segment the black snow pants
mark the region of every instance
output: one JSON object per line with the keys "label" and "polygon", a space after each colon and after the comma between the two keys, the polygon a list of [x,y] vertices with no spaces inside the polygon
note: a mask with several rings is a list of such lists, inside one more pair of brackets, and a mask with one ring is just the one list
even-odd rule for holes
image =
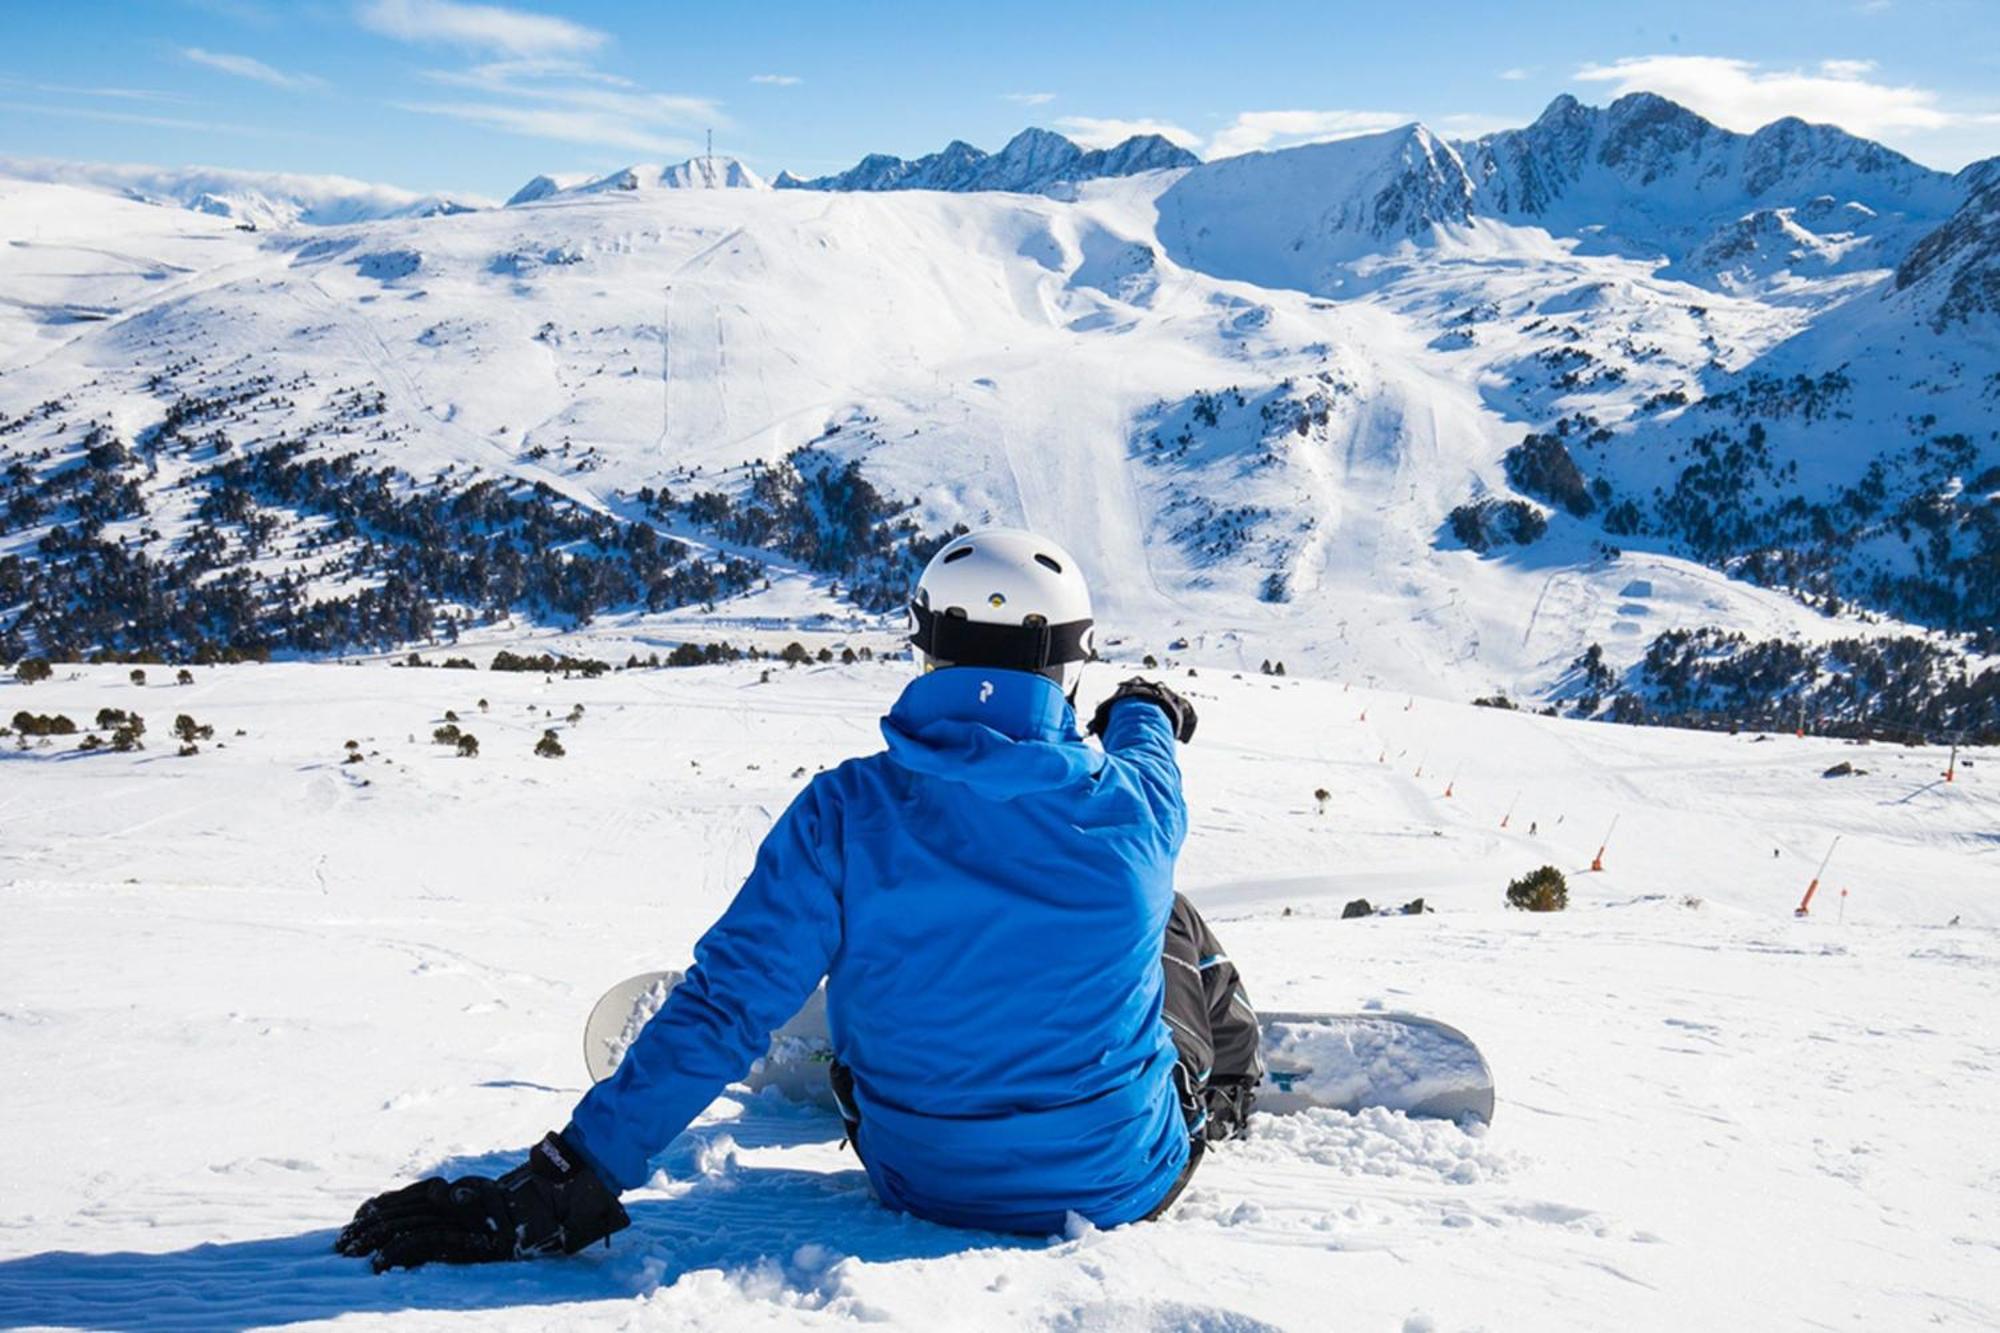
{"label": "black snow pants", "polygon": [[1263,1075],[1259,1022],[1236,968],[1209,927],[1186,897],[1177,893],[1167,929],[1163,954],[1165,973],[1164,1017],[1170,1029],[1179,1059],[1174,1076],[1192,1137],[1210,1142],[1235,1137],[1245,1132],[1256,1085]]}
{"label": "black snow pants", "polygon": [[1188,1164],[1146,1219],[1159,1218],[1179,1198],[1201,1161],[1208,1142],[1236,1137],[1246,1132],[1256,1086],[1263,1076],[1259,1022],[1235,967],[1199,913],[1183,895],[1176,893],[1164,943],[1165,990],[1163,1012],[1178,1055],[1174,1078],[1191,1139]]}

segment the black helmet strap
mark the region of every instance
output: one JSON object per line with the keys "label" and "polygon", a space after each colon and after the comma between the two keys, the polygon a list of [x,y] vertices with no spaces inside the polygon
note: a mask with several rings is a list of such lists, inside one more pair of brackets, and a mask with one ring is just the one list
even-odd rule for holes
{"label": "black helmet strap", "polygon": [[1089,618],[1053,625],[1007,625],[982,622],[935,611],[913,602],[909,608],[917,626],[909,641],[935,660],[957,664],[1036,672],[1068,662],[1087,660],[1090,655],[1084,639],[1095,622]]}

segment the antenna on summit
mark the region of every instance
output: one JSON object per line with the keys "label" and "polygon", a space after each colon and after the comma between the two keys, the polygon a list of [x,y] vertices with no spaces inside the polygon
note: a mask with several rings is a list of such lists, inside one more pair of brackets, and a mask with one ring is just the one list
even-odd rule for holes
{"label": "antenna on summit", "polygon": [[711,127],[705,131],[706,137],[706,149],[705,156],[708,160],[712,169],[713,153],[713,132]]}

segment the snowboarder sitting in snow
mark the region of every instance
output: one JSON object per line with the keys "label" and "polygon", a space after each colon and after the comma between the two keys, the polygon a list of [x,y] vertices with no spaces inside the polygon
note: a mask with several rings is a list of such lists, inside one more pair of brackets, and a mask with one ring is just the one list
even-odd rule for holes
{"label": "snowboarder sitting in snow", "polygon": [[1043,1234],[1060,1232],[1072,1211],[1102,1227],[1156,1217],[1179,1196],[1209,1141],[1241,1133],[1261,1071],[1256,1017],[1226,956],[1171,880],[1187,822],[1175,747],[1195,734],[1195,709],[1164,684],[1129,679],[1094,712],[1092,745],[1076,730],[1075,691],[1094,639],[1088,589],[1072,558],[1056,544],[1022,531],[993,529],[955,538],[927,565],[910,607],[921,670],[881,724],[888,748],[815,777],[771,830],[739,895],[695,947],[695,962],[611,1076],[584,1096],[565,1130],[545,1136],[522,1165],[498,1178],[431,1179],[370,1199],[335,1242],[341,1254],[372,1257],[375,1268],[500,1260],[579,1250],[629,1224],[617,1195],[649,1178],[648,1161],[765,1051],[770,1036],[826,978],[834,1088],[849,1137],[882,1203],[948,1225]]}

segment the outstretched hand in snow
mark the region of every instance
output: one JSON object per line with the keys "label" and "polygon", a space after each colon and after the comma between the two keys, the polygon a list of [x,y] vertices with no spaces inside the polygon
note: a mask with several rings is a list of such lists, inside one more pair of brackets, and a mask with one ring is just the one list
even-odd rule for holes
{"label": "outstretched hand in snow", "polygon": [[468,1175],[452,1181],[436,1176],[367,1200],[337,1237],[333,1249],[348,1257],[368,1257],[375,1272],[433,1262],[464,1264],[521,1259],[545,1254],[574,1253],[628,1225],[630,1219],[614,1194],[566,1140],[551,1132],[532,1151],[527,1162],[496,1179]]}

